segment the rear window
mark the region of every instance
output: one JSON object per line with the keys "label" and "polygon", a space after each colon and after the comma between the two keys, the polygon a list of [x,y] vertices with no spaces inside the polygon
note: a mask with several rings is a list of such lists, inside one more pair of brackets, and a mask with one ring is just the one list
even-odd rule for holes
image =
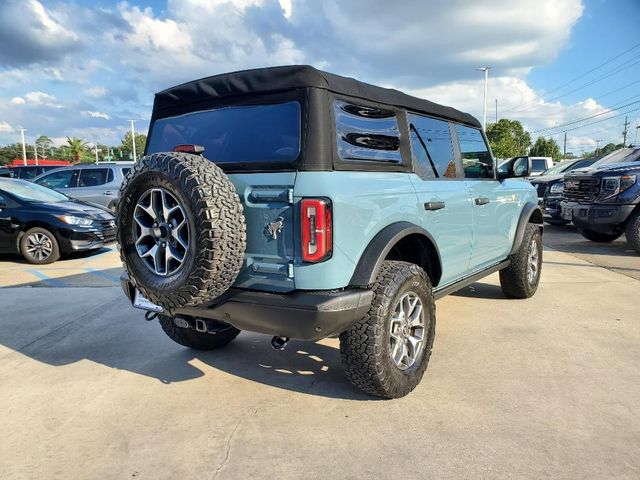
{"label": "rear window", "polygon": [[106,184],[108,180],[107,179],[109,173],[109,169],[105,168],[99,169],[82,169],[80,172],[80,176],[79,187],[92,187]]}
{"label": "rear window", "polygon": [[546,160],[540,159],[532,159],[532,170],[535,171],[543,171],[547,169],[547,164]]}
{"label": "rear window", "polygon": [[148,146],[147,153],[170,151],[177,145],[186,144],[202,145],[205,149],[204,156],[216,163],[275,163],[292,162],[298,158],[300,151],[300,107],[297,101],[285,103],[228,107],[191,113],[179,116],[160,119],[154,122]]}

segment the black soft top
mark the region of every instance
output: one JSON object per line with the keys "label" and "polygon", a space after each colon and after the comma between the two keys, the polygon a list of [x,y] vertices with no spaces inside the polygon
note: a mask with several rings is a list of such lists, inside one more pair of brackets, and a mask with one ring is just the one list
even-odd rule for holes
{"label": "black soft top", "polygon": [[449,107],[405,94],[397,90],[379,87],[350,78],[328,73],[307,65],[293,65],[246,70],[203,78],[163,90],[155,95],[154,116],[162,117],[162,112],[209,100],[249,94],[264,94],[301,88],[315,88],[327,90],[336,93],[393,106],[401,107],[480,128],[481,126],[477,119],[471,115]]}

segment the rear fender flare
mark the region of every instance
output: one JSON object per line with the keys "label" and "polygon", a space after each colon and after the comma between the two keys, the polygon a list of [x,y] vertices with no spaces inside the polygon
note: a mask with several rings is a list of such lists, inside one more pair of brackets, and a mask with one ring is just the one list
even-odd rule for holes
{"label": "rear fender flare", "polygon": [[[386,227],[376,234],[365,249],[359,260],[349,283],[350,286],[366,286],[374,283],[384,260],[395,245],[401,240],[409,235],[418,234],[424,236],[434,247],[440,267],[442,265],[440,254],[435,241],[431,234],[422,228],[412,223],[403,221],[391,224]],[[439,279],[432,279],[434,286],[436,285]]]}

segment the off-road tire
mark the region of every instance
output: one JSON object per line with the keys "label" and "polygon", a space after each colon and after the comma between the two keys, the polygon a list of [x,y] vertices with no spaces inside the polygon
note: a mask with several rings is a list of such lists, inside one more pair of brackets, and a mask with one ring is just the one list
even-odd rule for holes
{"label": "off-road tire", "polygon": [[634,249],[638,253],[640,253],[640,208],[636,208],[635,212],[631,214],[627,221],[625,229],[625,234],[626,240],[629,246]]}
{"label": "off-road tire", "polygon": [[[40,227],[35,227],[26,231],[20,238],[19,247],[20,245],[20,252],[26,261],[31,264],[40,265],[53,263],[60,259],[60,251],[58,242],[54,234],[48,230]],[[44,259],[38,260],[27,252],[27,241],[30,235],[35,233],[39,233],[48,237],[51,243],[52,250],[50,255]]]}
{"label": "off-road tire", "polygon": [[159,315],[159,322],[164,332],[175,342],[186,347],[198,350],[211,350],[219,348],[226,345],[235,339],[241,331],[236,328],[227,324],[220,324],[220,330],[215,333],[205,333],[196,331],[189,328],[180,327],[176,325],[173,318],[165,315]]}
{"label": "off-road tire", "polygon": [[569,224],[570,222],[566,220],[560,219],[545,219],[544,221],[549,224],[555,226],[564,226]]}
{"label": "off-road tire", "polygon": [[[340,335],[340,345],[341,359],[347,378],[359,389],[369,394],[384,398],[400,398],[411,392],[420,382],[427,367],[431,353],[435,334],[435,304],[430,280],[422,268],[412,263],[397,261],[384,261],[373,288],[374,295],[370,310],[364,318]],[[410,290],[417,294],[421,299],[425,313],[425,337],[421,355],[409,369],[401,370],[394,364],[390,356],[389,323],[395,306],[403,294]]]}
{"label": "off-road tire", "polygon": [[613,241],[617,239],[622,235],[622,231],[618,233],[613,234],[609,234],[597,232],[591,230],[581,229],[579,227],[578,231],[583,237],[591,241],[599,243],[608,243]]}
{"label": "off-road tire", "polygon": [[[246,242],[246,229],[242,205],[234,186],[222,170],[212,162],[198,155],[172,152],[168,153],[156,153],[142,158],[126,177],[121,188],[117,211],[118,240],[122,262],[131,282],[147,298],[171,312],[180,307],[198,305],[218,297],[233,284],[242,266]],[[182,265],[176,272],[166,276],[158,275],[146,266],[136,251],[133,215],[138,199],[151,188],[161,188],[172,194],[184,209],[190,232],[189,247]]]}
{"label": "off-road tire", "polygon": [[[526,227],[524,236],[521,244],[516,253],[512,254],[509,258],[510,262],[509,266],[499,271],[501,289],[508,298],[524,299],[532,297],[537,290],[541,276],[542,258],[542,236],[539,227],[535,224],[529,223]],[[531,242],[535,242],[538,251],[537,274],[533,282],[529,282],[528,275],[528,266]]]}

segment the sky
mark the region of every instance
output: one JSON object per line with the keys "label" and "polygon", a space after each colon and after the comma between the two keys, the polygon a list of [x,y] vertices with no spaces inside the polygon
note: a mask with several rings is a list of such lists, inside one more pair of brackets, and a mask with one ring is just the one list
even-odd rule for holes
{"label": "sky", "polygon": [[69,136],[78,136],[91,143],[118,144],[134,119],[137,131],[146,133],[155,92],[192,79],[241,69],[286,64],[310,64],[331,72],[397,89],[483,117],[483,74],[475,68],[489,65],[488,100],[488,122],[494,122],[497,99],[498,117],[520,120],[534,138],[551,136],[561,144],[566,130],[568,151],[578,154],[609,142],[621,142],[625,114],[629,114],[629,141],[633,142],[640,123],[640,0],[406,0],[397,3],[384,0],[141,0],[115,3],[102,0],[0,0],[0,145],[20,141],[19,128],[25,128],[28,144],[40,135],[47,135],[59,146]]}

